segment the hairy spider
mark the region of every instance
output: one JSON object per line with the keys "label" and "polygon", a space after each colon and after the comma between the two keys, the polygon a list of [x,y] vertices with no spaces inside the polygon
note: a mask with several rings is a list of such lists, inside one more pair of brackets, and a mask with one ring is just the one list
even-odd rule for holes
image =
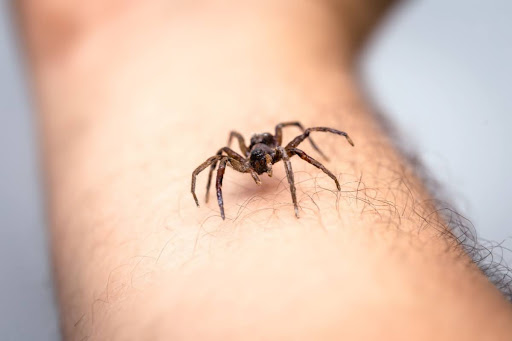
{"label": "hairy spider", "polygon": [[[226,165],[242,173],[250,173],[257,185],[262,184],[258,175],[265,173],[270,177],[272,176],[272,165],[279,161],[283,160],[294,206],[296,218],[299,218],[294,177],[290,160],[293,155],[297,155],[305,161],[320,169],[334,181],[339,192],[340,185],[336,177],[319,162],[296,147],[307,138],[312,146],[323,158],[328,159],[320,150],[309,135],[312,131],[328,132],[344,136],[353,147],[355,145],[345,132],[330,128],[322,127],[315,127],[306,129],[298,122],[287,122],[278,124],[275,128],[275,135],[268,133],[255,134],[251,138],[249,147],[246,146],[243,136],[234,130],[230,134],[227,147],[221,148],[216,155],[211,157],[194,170],[192,174],[191,192],[198,207],[199,203],[195,191],[196,178],[198,174],[211,165],[207,184],[205,201],[208,202],[209,193],[213,172],[219,162],[216,181],[217,198],[222,219],[225,219],[222,191],[222,183]],[[284,147],[281,146],[282,140],[282,128],[288,126],[296,126],[301,129],[303,133],[295,138]],[[243,156],[235,152],[229,147],[233,138],[237,139]]]}

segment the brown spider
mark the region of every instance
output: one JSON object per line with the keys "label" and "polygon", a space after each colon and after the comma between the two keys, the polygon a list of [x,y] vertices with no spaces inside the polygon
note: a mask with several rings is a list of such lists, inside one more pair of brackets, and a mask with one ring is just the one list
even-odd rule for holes
{"label": "brown spider", "polygon": [[[198,207],[199,203],[195,191],[196,178],[198,174],[211,165],[207,184],[205,201],[208,202],[209,192],[213,172],[219,162],[216,181],[217,198],[222,219],[225,219],[222,191],[222,183],[226,165],[242,173],[250,173],[257,185],[262,184],[258,176],[266,172],[270,178],[272,174],[272,165],[283,159],[289,184],[296,217],[299,218],[294,179],[290,157],[297,155],[305,161],[320,169],[334,181],[339,192],[340,185],[336,177],[320,163],[296,147],[308,137],[312,146],[323,158],[327,160],[326,156],[322,153],[309,135],[313,131],[329,132],[346,137],[347,141],[354,147],[352,140],[345,132],[330,128],[322,127],[315,127],[306,129],[298,122],[279,123],[275,128],[275,135],[268,133],[256,134],[252,136],[249,147],[246,146],[242,135],[235,131],[231,131],[228,142],[228,147],[221,148],[216,155],[211,157],[194,170],[192,174],[191,192]],[[288,126],[298,126],[304,133],[296,137],[285,147],[281,147],[282,139],[282,128]],[[229,147],[234,136],[238,140],[240,149],[245,156],[239,155]]]}

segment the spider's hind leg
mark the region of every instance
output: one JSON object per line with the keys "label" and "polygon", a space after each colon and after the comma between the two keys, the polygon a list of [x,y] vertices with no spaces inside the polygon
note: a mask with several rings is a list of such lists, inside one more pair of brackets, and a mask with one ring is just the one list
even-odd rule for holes
{"label": "spider's hind leg", "polygon": [[229,137],[227,146],[230,147],[232,139],[235,138],[238,140],[240,150],[246,158],[249,154],[249,150],[245,143],[244,137],[239,133],[235,131],[231,131]]}

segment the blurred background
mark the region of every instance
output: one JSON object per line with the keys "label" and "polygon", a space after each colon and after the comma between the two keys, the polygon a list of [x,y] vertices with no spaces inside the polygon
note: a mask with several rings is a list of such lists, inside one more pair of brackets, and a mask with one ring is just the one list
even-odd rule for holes
{"label": "blurred background", "polygon": [[[456,207],[474,223],[480,237],[494,241],[511,240],[512,212],[512,155],[508,133],[512,126],[512,65],[512,2],[505,0],[484,1],[468,0],[415,0],[395,8],[367,48],[359,67],[365,85],[376,104],[397,126],[408,146],[412,146],[429,169],[431,175],[439,180]],[[0,340],[58,340],[58,329],[46,245],[42,196],[40,188],[34,122],[22,66],[7,1],[1,0],[0,8],[0,190]]]}

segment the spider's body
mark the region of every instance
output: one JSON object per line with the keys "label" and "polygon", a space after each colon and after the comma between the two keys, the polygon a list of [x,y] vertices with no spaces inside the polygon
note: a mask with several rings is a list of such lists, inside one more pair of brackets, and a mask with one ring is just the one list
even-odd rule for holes
{"label": "spider's body", "polygon": [[249,163],[254,170],[259,175],[267,172],[269,176],[272,176],[272,164],[280,160],[276,160],[276,152],[277,142],[273,135],[269,133],[255,134],[251,139],[251,143],[249,147]]}
{"label": "spider's body", "polygon": [[[296,197],[296,192],[293,173],[290,161],[290,156],[297,155],[307,162],[320,169],[330,177],[332,178],[336,185],[338,190],[340,190],[340,186],[336,177],[320,163],[296,147],[307,138],[315,150],[321,155],[326,158],[309,136],[312,131],[317,131],[328,132],[340,135],[346,137],[347,141],[353,146],[353,142],[345,132],[330,128],[319,127],[304,129],[302,125],[298,122],[285,122],[277,125],[275,129],[275,135],[268,133],[256,134],[252,136],[249,147],[246,146],[242,135],[234,131],[231,132],[228,142],[228,147],[224,147],[219,150],[215,156],[211,157],[193,171],[192,178],[191,192],[198,207],[199,203],[195,193],[195,188],[196,178],[198,174],[209,166],[211,166],[207,185],[206,198],[206,203],[208,200],[209,190],[213,173],[218,163],[217,177],[216,182],[217,197],[222,218],[225,219],[222,192],[222,181],[226,166],[228,166],[242,173],[250,173],[256,183],[259,185],[261,182],[258,175],[265,173],[269,176],[272,176],[272,165],[279,161],[283,160],[285,167],[296,215],[298,218],[298,207]],[[295,138],[289,143],[285,147],[281,146],[282,140],[282,128],[288,126],[298,126],[304,133]],[[238,140],[240,149],[244,156],[238,154],[229,147],[233,138]]]}

